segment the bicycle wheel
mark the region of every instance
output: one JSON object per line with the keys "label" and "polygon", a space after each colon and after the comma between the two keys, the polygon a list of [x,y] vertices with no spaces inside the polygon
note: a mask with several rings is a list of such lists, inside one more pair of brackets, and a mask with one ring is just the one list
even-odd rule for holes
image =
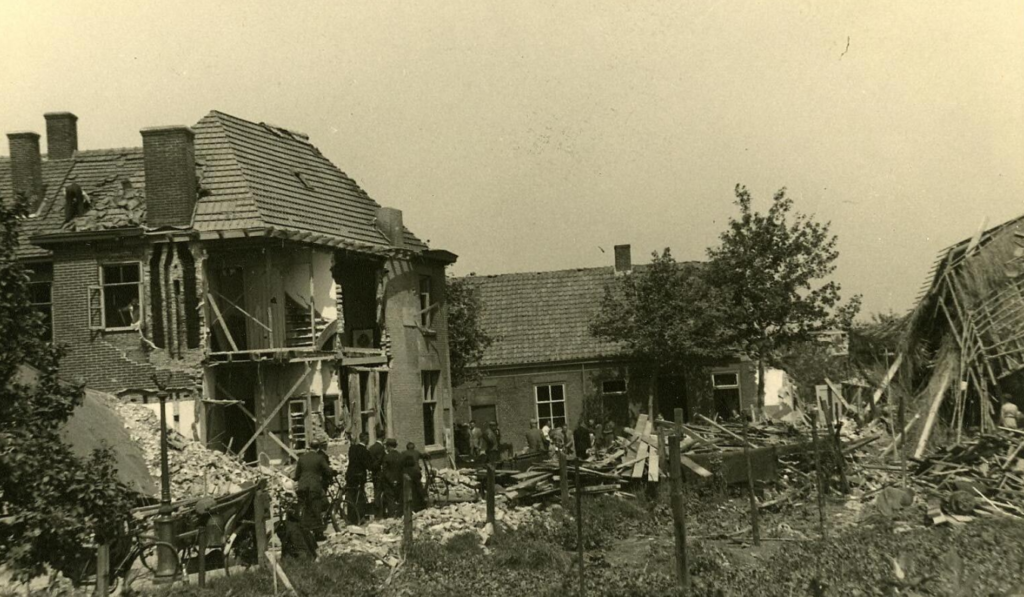
{"label": "bicycle wheel", "polygon": [[144,543],[140,548],[138,558],[142,564],[151,574],[156,575],[158,568],[158,552],[160,547],[166,547],[168,553],[172,554],[173,566],[173,575],[177,577],[181,569],[181,563],[177,552],[174,546],[169,543],[158,541]]}

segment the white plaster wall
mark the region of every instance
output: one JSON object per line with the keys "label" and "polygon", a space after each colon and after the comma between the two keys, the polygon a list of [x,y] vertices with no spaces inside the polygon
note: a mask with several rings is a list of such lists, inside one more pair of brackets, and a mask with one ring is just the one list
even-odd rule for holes
{"label": "white plaster wall", "polygon": [[[186,399],[182,400],[169,400],[166,404],[166,413],[168,428],[178,432],[187,438],[192,439],[192,425],[195,421],[195,403],[193,399]],[[142,404],[152,411],[158,418],[160,414],[160,406],[159,402]]]}
{"label": "white plaster wall", "polygon": [[784,404],[793,407],[793,402],[791,384],[785,371],[778,369],[767,368],[765,371],[765,406],[779,405]]}

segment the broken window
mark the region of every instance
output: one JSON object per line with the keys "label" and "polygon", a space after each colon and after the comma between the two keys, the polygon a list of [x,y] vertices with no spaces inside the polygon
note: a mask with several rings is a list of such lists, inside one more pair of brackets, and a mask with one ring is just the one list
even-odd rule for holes
{"label": "broken window", "polygon": [[433,445],[438,443],[437,422],[437,389],[440,371],[421,371],[422,386],[424,445]]}
{"label": "broken window", "polygon": [[625,394],[627,388],[625,379],[617,379],[615,380],[606,380],[602,382],[602,393],[605,395],[618,395]]}
{"label": "broken window", "polygon": [[90,327],[95,327],[97,310],[102,320],[101,328],[109,330],[130,329],[137,327],[141,319],[141,269],[139,263],[126,263],[122,264],[109,264],[101,266],[101,286],[90,288]]}
{"label": "broken window", "polygon": [[537,418],[540,422],[540,426],[560,427],[566,425],[565,393],[564,384],[552,384],[550,385],[539,385],[535,387],[536,395]]}
{"label": "broken window", "polygon": [[713,387],[716,413],[723,418],[733,418],[740,412],[740,395],[739,376],[737,372],[726,372],[712,374],[712,383]]}
{"label": "broken window", "polygon": [[38,310],[42,316],[45,327],[44,337],[45,341],[52,341],[53,337],[52,320],[52,291],[53,269],[52,264],[46,263],[30,265],[29,297],[32,306]]}
{"label": "broken window", "polygon": [[432,306],[431,287],[431,278],[428,276],[421,276],[419,283],[420,313],[420,323],[423,327],[428,329],[432,327],[433,311],[430,307]]}

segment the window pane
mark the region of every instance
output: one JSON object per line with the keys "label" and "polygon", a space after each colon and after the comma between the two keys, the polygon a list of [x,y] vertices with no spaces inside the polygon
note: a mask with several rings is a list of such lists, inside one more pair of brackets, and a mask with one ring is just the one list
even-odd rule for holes
{"label": "window pane", "polygon": [[715,387],[725,387],[738,385],[738,373],[722,373],[713,375],[713,382]]}
{"label": "window pane", "polygon": [[435,413],[436,403],[423,403],[423,409],[424,441],[425,445],[432,445],[436,443]]}
{"label": "window pane", "polygon": [[546,402],[550,400],[550,388],[547,386],[537,386],[537,402]]}
{"label": "window pane", "polygon": [[140,281],[139,264],[127,264],[120,266],[122,282],[136,282]]}
{"label": "window pane", "polygon": [[552,404],[552,412],[554,416],[559,417],[565,417],[565,402],[556,402]]}
{"label": "window pane", "polygon": [[562,427],[566,426],[566,421],[565,417],[562,417],[554,419],[554,422],[556,426]]}
{"label": "window pane", "polygon": [[30,302],[34,304],[49,304],[51,301],[51,283],[29,283]]}
{"label": "window pane", "polygon": [[105,326],[109,328],[122,327],[129,327],[139,320],[140,315],[139,302],[139,288],[135,285],[127,285],[125,286],[108,286],[104,288],[104,302]]}
{"label": "window pane", "polygon": [[560,385],[552,385],[551,388],[551,401],[560,401],[564,400],[564,386]]}
{"label": "window pane", "polygon": [[545,419],[550,418],[551,414],[551,407],[550,403],[538,403],[538,412],[539,418]]}
{"label": "window pane", "polygon": [[608,380],[603,382],[602,391],[607,394],[616,393],[626,393],[626,384],[625,380]]}

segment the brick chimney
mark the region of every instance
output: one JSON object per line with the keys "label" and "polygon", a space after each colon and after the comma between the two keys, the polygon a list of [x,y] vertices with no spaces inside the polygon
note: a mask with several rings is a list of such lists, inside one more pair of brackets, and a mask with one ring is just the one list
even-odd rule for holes
{"label": "brick chimney", "polygon": [[403,217],[402,211],[394,208],[381,207],[378,211],[377,218],[377,225],[394,247],[400,249],[405,248]]}
{"label": "brick chimney", "polygon": [[194,154],[194,132],[186,126],[168,126],[142,129],[145,177],[146,215],[146,225],[151,228],[170,227],[187,227],[191,225],[198,190]]}
{"label": "brick chimney", "polygon": [[16,132],[8,134],[12,183],[14,194],[24,193],[29,199],[30,208],[34,210],[41,201],[43,195],[42,172],[42,165],[39,140],[40,136],[33,132]]}
{"label": "brick chimney", "polygon": [[78,148],[77,129],[77,116],[69,112],[53,112],[44,114],[46,121],[47,149],[48,159],[59,160],[70,159]]}
{"label": "brick chimney", "polygon": [[631,261],[631,246],[627,244],[625,245],[617,245],[614,247],[615,263],[615,274],[622,274],[630,272],[632,268]]}

